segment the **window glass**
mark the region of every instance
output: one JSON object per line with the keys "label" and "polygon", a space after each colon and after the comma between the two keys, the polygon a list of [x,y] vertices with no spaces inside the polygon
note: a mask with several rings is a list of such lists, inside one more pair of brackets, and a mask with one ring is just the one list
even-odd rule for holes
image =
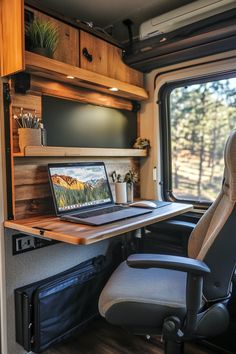
{"label": "window glass", "polygon": [[172,193],[175,198],[203,202],[210,202],[214,200],[221,187],[224,164],[223,155],[225,141],[230,131],[236,127],[236,78],[230,78],[216,81],[193,84],[189,84],[181,87],[177,87],[172,90],[169,97],[169,109],[171,141],[171,147]]}

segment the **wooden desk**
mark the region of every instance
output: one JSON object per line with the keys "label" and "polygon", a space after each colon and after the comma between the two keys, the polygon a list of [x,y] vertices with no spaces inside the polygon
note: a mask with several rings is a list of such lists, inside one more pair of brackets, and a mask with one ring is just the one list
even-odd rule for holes
{"label": "wooden desk", "polygon": [[128,232],[175,216],[186,212],[192,210],[192,205],[173,203],[166,206],[153,210],[151,213],[111,223],[101,226],[91,226],[63,221],[61,221],[58,217],[52,216],[43,216],[26,219],[11,221],[5,221],[4,226],[11,229],[31,235],[39,236],[64,242],[77,245],[84,244],[90,244]]}

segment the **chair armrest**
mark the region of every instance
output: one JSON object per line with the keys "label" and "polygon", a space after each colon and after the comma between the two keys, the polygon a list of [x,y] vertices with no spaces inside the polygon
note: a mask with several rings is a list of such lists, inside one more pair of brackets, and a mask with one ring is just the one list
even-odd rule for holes
{"label": "chair armrest", "polygon": [[130,256],[127,260],[127,265],[134,268],[163,268],[181,271],[195,275],[203,275],[210,272],[209,267],[203,262],[198,260],[185,257],[167,255],[157,254],[135,254]]}
{"label": "chair armrest", "polygon": [[130,256],[127,260],[127,266],[135,268],[163,268],[173,270],[181,271],[187,273],[186,292],[186,308],[187,312],[183,330],[184,330],[184,338],[190,338],[196,327],[197,321],[197,314],[201,306],[202,292],[203,276],[210,273],[210,269],[204,262],[197,260],[185,257],[173,256],[169,255],[153,254],[135,254]]}

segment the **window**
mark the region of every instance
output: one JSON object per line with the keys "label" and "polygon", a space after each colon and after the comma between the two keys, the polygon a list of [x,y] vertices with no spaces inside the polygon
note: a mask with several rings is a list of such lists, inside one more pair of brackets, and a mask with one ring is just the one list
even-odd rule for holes
{"label": "window", "polygon": [[165,194],[169,199],[191,201],[196,202],[196,204],[206,204],[213,201],[221,188],[224,164],[223,157],[223,153],[225,141],[230,131],[236,127],[236,77],[221,77],[199,81],[182,83],[177,85],[169,84],[163,89],[161,99],[165,104],[162,113],[163,122],[162,127],[163,139],[162,143],[164,159],[163,163],[164,171],[163,181]]}

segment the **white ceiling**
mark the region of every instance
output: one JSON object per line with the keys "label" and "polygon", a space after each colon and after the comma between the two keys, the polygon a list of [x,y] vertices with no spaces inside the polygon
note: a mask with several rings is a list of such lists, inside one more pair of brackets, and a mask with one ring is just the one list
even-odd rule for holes
{"label": "white ceiling", "polygon": [[109,26],[113,26],[113,36],[117,39],[123,41],[127,38],[127,29],[122,23],[123,20],[129,18],[134,22],[134,35],[137,35],[139,26],[143,21],[194,1],[192,0],[41,0],[41,4],[48,8],[50,8],[66,16],[84,21],[93,22],[94,26],[102,28],[108,28]]}

